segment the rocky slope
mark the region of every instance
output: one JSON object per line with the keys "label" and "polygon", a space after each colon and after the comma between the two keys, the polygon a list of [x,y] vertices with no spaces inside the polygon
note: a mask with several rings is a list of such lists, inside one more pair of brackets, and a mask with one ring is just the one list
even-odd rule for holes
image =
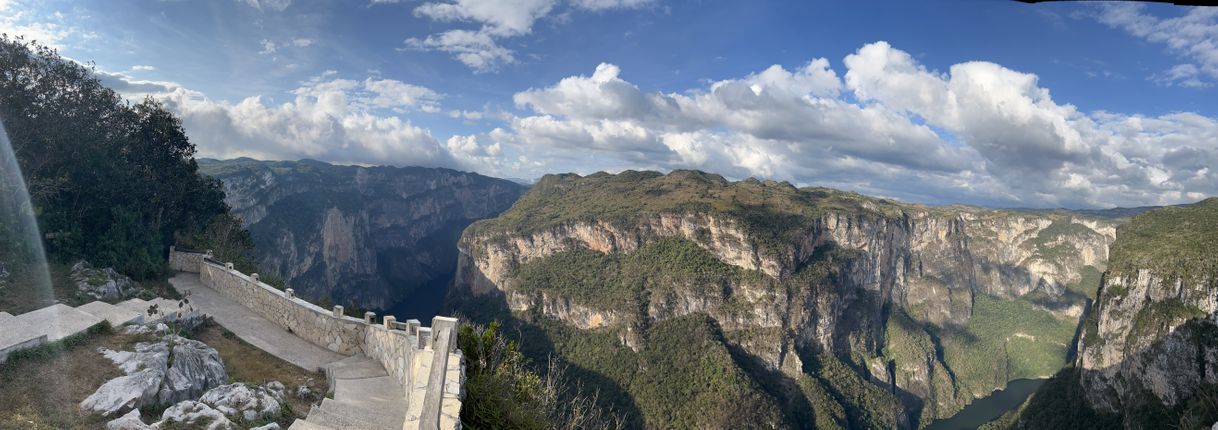
{"label": "rocky slope", "polygon": [[1076,365],[1078,378],[1088,406],[1102,414],[1119,414],[1128,428],[1144,428],[1162,425],[1164,416],[1182,420],[1208,414],[1207,425],[1218,419],[1218,404],[1212,399],[1218,377],[1218,282],[1218,199],[1209,199],[1191,206],[1158,209],[1139,216],[1120,228],[1092,317],[1085,323]]}
{"label": "rocky slope", "polygon": [[[498,298],[519,317],[546,327],[558,325],[598,336],[610,336],[637,354],[663,347],[646,343],[654,326],[690,314],[708,315],[718,327],[738,364],[760,382],[768,397],[786,412],[787,425],[909,427],[952,414],[968,402],[1016,378],[1050,375],[1063,364],[1078,320],[1106,262],[1116,223],[1072,214],[910,205],[822,188],[797,188],[785,183],[750,180],[731,183],[716,175],[684,170],[667,174],[630,171],[615,175],[547,175],[500,217],[475,223],[463,234],[454,301],[467,303],[475,298]],[[613,378],[618,370],[597,367],[594,355],[610,346],[568,348],[556,345],[574,363]],[[648,398],[627,386],[628,396],[645,411],[646,404],[680,399]],[[1008,328],[983,323],[1004,318],[1013,321]],[[799,409],[812,409],[815,416],[797,417]],[[847,382],[853,377],[880,391]]]}
{"label": "rocky slope", "polygon": [[508,207],[525,189],[512,182],[447,169],[338,166],[310,160],[295,162],[267,162],[245,159],[222,161],[200,160],[200,171],[223,181],[228,203],[245,224],[254,239],[259,267],[277,272],[297,293],[313,299],[327,298],[343,305],[354,301],[362,307],[378,309],[390,308],[417,291],[423,296],[437,296],[432,306],[436,307],[457,261],[455,244],[462,229],[474,220],[494,216]]}

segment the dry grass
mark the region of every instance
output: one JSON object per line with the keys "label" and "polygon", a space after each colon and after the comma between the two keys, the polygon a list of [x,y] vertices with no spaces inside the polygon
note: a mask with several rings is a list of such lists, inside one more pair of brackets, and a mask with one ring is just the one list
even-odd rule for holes
{"label": "dry grass", "polygon": [[101,428],[106,420],[100,416],[81,412],[76,406],[107,380],[123,375],[121,371],[97,352],[99,348],[121,349],[130,347],[135,343],[147,338],[121,334],[106,329],[86,332],[58,343],[24,351],[15,355],[0,368],[0,429],[90,429]]}
{"label": "dry grass", "polygon": [[[287,388],[285,415],[277,422],[285,429],[297,418],[305,418],[314,402],[320,402],[321,398],[328,389],[326,378],[322,372],[310,372],[278,358],[247,343],[218,324],[210,323],[200,329],[192,337],[209,345],[219,352],[227,370],[230,381],[258,385],[276,381],[283,383]],[[308,398],[302,399],[296,396],[296,389],[305,384],[314,394]]]}
{"label": "dry grass", "polygon": [[[130,351],[136,342],[156,340],[153,335],[128,335],[100,327],[58,343],[17,353],[6,363],[0,366],[0,430],[15,429],[102,429],[109,418],[80,411],[77,406],[106,381],[122,375],[122,371],[98,353],[99,348]],[[216,349],[224,362],[230,381],[259,385],[274,381],[282,382],[287,388],[285,413],[277,422],[285,429],[297,418],[303,418],[327,390],[325,374],[307,371],[277,358],[241,340],[217,324],[210,323],[187,336],[204,342]],[[315,395],[305,399],[296,398],[296,388],[306,384]]]}

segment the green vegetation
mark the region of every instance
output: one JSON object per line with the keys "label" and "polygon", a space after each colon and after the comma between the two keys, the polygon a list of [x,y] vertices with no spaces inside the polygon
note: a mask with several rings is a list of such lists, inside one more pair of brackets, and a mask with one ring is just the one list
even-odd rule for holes
{"label": "green vegetation", "polygon": [[1033,256],[1055,264],[1060,260],[1074,252],[1076,248],[1070,245],[1077,241],[1100,236],[1096,232],[1082,224],[1074,223],[1068,218],[1054,218],[1049,226],[1039,231],[1037,236],[1027,241],[1034,251]]}
{"label": "green vegetation", "polygon": [[787,426],[776,400],[765,392],[736,362],[722,333],[714,321],[704,314],[694,314],[659,323],[642,334],[641,346],[638,353],[623,345],[615,332],[604,330],[586,331],[572,328],[551,320],[541,320],[535,325],[525,323],[521,330],[526,353],[531,356],[543,356],[556,353],[568,365],[567,376],[587,384],[586,388],[598,391],[601,407],[623,414],[626,427],[671,428],[767,428]]}
{"label": "green vegetation", "polygon": [[570,250],[524,264],[515,273],[520,291],[551,291],[585,305],[600,309],[634,312],[643,307],[651,295],[663,293],[679,287],[691,289],[704,295],[721,295],[724,285],[731,284],[768,282],[762,274],[745,270],[726,264],[691,241],[679,238],[666,238],[645,245],[632,254],[616,253],[605,254],[576,245]]}
{"label": "green vegetation", "polygon": [[676,170],[667,175],[649,171],[626,171],[615,175],[599,173],[583,177],[574,174],[548,175],[542,178],[507,211],[496,218],[475,223],[466,234],[505,234],[522,235],[555,226],[578,222],[606,222],[627,227],[643,217],[668,213],[678,214],[711,212],[722,214],[740,224],[765,251],[777,252],[813,225],[814,221],[830,209],[845,209],[853,212],[870,211],[895,217],[902,206],[890,201],[865,197],[858,194],[822,188],[797,188],[786,182],[760,181],[753,178],[731,183],[718,175],[698,171]]}
{"label": "green vegetation", "polygon": [[[890,392],[863,379],[858,372],[836,357],[826,354],[819,354],[806,364],[803,386],[808,394],[819,423],[824,419],[834,419],[835,425],[830,428],[873,429],[897,428],[908,423],[901,423],[899,419],[902,407],[898,399]],[[819,394],[815,391],[821,391],[827,395]],[[825,401],[832,398],[832,404]]]}
{"label": "green vegetation", "polygon": [[1095,301],[1102,279],[1102,273],[1095,266],[1087,265],[1080,270],[1081,278],[1079,282],[1070,284],[1065,287],[1069,290],[1083,295]]}
{"label": "green vegetation", "polygon": [[961,388],[975,394],[984,395],[1014,379],[1043,377],[1054,373],[1064,365],[1068,353],[1067,348],[1075,333],[1074,321],[1058,318],[1024,300],[1005,300],[986,295],[979,295],[975,297],[974,313],[965,327],[946,327],[938,334],[943,346],[944,360],[952,370]]}
{"label": "green vegetation", "polygon": [[466,358],[466,392],[461,411],[461,418],[464,428],[477,429],[510,428],[515,429],[613,429],[622,427],[620,419],[603,412],[596,405],[595,399],[586,398],[564,388],[562,370],[553,360],[543,376],[531,369],[528,361],[519,351],[515,343],[507,340],[499,333],[500,326],[497,321],[487,326],[462,325],[458,332],[458,343]]}
{"label": "green vegetation", "polygon": [[1211,198],[1192,205],[1155,209],[1134,217],[1131,222],[1118,228],[1117,241],[1110,247],[1109,271],[1121,276],[1132,276],[1137,269],[1151,270],[1168,282],[1178,278],[1188,282],[1205,279],[1213,283],[1218,276],[1218,253],[1214,253],[1214,244],[1218,242],[1218,198]]}
{"label": "green vegetation", "polygon": [[0,37],[0,113],[27,182],[35,214],[43,232],[52,237],[47,248],[51,256],[65,263],[83,258],[100,267],[112,267],[139,280],[158,277],[165,271],[165,253],[177,234],[199,231],[227,211],[219,182],[198,175],[194,145],[189,142],[178,119],[151,98],[133,105],[100,83],[91,68],[63,58],[49,48],[4,36]]}
{"label": "green vegetation", "polygon": [[1078,369],[1068,366],[1056,373],[1052,378],[1039,388],[1017,413],[1004,415],[985,428],[992,429],[1076,429],[1081,430],[1122,428],[1120,417],[1099,413],[1087,406],[1083,389],[1079,383]]}

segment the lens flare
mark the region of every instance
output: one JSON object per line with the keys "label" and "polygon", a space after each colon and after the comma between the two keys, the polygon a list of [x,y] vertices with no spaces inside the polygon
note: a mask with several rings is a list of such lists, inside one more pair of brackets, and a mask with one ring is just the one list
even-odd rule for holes
{"label": "lens flare", "polygon": [[31,201],[26,184],[4,125],[0,121],[0,289],[0,295],[18,294],[44,306],[54,302],[46,257],[40,231],[35,218],[35,209]]}

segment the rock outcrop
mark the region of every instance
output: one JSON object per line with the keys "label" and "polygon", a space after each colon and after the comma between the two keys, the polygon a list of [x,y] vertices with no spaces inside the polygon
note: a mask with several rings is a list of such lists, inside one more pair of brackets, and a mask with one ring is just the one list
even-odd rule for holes
{"label": "rock outcrop", "polygon": [[1218,381],[1218,253],[1218,199],[1210,199],[1188,207],[1163,208],[1140,215],[1119,230],[1109,270],[1105,275],[1092,316],[1084,323],[1076,365],[1087,404],[1098,412],[1125,415],[1127,428],[1145,426],[1134,411],[1160,408],[1179,410],[1203,388],[1213,388]]}
{"label": "rock outcrop", "polygon": [[259,266],[278,273],[300,294],[311,299],[326,297],[345,305],[352,301],[365,308],[389,308],[411,295],[417,302],[420,296],[436,297],[432,306],[438,308],[456,262],[456,242],[463,228],[475,220],[491,217],[506,209],[523,191],[525,187],[508,181],[445,169],[338,166],[315,161],[271,162],[242,159],[225,161],[199,160],[201,171],[223,181],[228,203],[253,235]]}
{"label": "rock outcrop", "polygon": [[[827,353],[843,358],[868,379],[914,398],[905,404],[913,410],[926,406],[929,418],[947,416],[972,399],[1005,385],[1006,380],[958,382],[943,360],[943,346],[934,332],[969,324],[978,295],[1023,302],[1074,325],[1087,305],[1083,279],[1104,270],[1116,225],[1113,221],[1059,212],[1004,211],[965,207],[929,207],[903,204],[825,189],[798,189],[783,183],[748,181],[730,183],[713,175],[681,171],[666,175],[630,171],[620,175],[546,176],[502,217],[474,224],[463,235],[454,301],[462,294],[473,296],[499,295],[517,313],[534,312],[576,328],[614,330],[626,345],[639,349],[637,333],[654,323],[694,313],[708,313],[741,348],[770,367],[798,376],[814,354]],[[611,259],[634,254],[671,240],[690,243],[742,275],[710,285],[678,277],[662,288],[650,280],[638,300],[620,308],[583,300],[559,290],[539,288],[520,279],[521,274],[563,253],[591,251]],[[888,319],[897,312],[910,317],[928,344],[923,358],[899,363],[885,354]],[[614,214],[597,207],[596,199],[619,199],[610,203],[630,213]],[[1064,362],[1066,337],[1057,341]],[[598,189],[613,195],[595,195]]]}
{"label": "rock outcrop", "polygon": [[100,269],[94,268],[87,262],[82,260],[71,267],[70,279],[76,283],[78,291],[91,297],[96,300],[117,301],[137,296],[144,290],[139,285],[128,277],[117,272],[112,268],[104,268]]}
{"label": "rock outcrop", "polygon": [[143,342],[136,344],[133,351],[115,351],[103,349],[101,353],[124,371],[125,375],[106,382],[80,404],[82,409],[110,416],[146,406],[169,405],[198,397],[208,390],[227,382],[227,373],[217,351],[201,342],[171,335],[159,342]]}

